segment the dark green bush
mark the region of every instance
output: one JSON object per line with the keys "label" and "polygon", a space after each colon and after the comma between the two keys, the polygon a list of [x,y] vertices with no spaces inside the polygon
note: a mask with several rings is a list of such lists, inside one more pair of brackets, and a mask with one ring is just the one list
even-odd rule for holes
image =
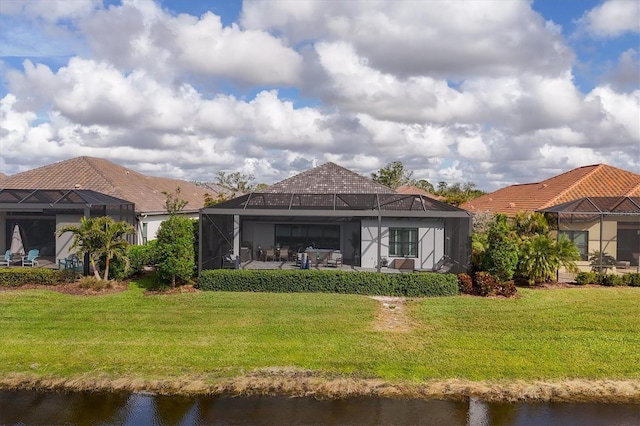
{"label": "dark green bush", "polygon": [[2,268],[0,271],[0,286],[9,287],[14,287],[26,284],[35,284],[54,285],[60,282],[62,278],[61,271],[52,269],[40,268]]}
{"label": "dark green bush", "polygon": [[623,275],[623,279],[624,285],[632,286],[636,287],[640,287],[640,273],[629,273]]}
{"label": "dark green bush", "polygon": [[624,285],[623,279],[622,276],[614,274],[604,274],[603,277],[602,282],[601,284],[605,286],[620,286]]}
{"label": "dark green bush", "polygon": [[602,276],[599,272],[593,271],[588,272],[582,272],[578,273],[575,279],[576,283],[580,285],[593,284],[601,284],[602,280]]}
{"label": "dark green bush", "polygon": [[128,254],[130,263],[130,267],[127,276],[131,276],[142,272],[145,266],[155,264],[155,240],[145,245],[130,245]]}
{"label": "dark green bush", "polygon": [[372,272],[325,271],[303,270],[227,270],[219,269],[202,271],[198,280],[197,287],[203,290],[228,291],[275,292],[319,292],[353,294],[402,296],[414,297],[423,296],[446,296],[458,294],[458,284],[456,274],[422,273],[400,274],[383,274]]}
{"label": "dark green bush", "polygon": [[470,275],[469,275],[465,273],[460,273],[462,274],[458,274],[458,288],[460,293],[465,294],[472,294],[474,293],[473,286],[473,281]]}

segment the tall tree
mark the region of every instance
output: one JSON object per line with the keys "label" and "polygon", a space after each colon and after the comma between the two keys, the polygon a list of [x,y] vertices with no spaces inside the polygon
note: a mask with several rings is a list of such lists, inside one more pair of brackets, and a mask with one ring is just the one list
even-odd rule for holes
{"label": "tall tree", "polygon": [[[104,217],[88,218],[81,218],[80,226],[72,225],[64,226],[57,231],[57,235],[60,236],[66,232],[70,232],[75,236],[70,250],[75,250],[78,255],[83,257],[87,254],[97,280],[108,280],[109,268],[112,259],[119,259],[123,261],[128,265],[127,249],[128,243],[124,238],[125,235],[134,232],[133,226],[123,221],[115,222],[109,215]],[[97,262],[100,258],[104,259],[105,267],[104,278],[101,278],[99,268]]]}
{"label": "tall tree", "polygon": [[393,189],[399,188],[399,186],[412,184],[414,182],[412,179],[413,171],[407,170],[401,161],[394,161],[389,163],[378,171],[378,172],[371,175],[372,180]]}
{"label": "tall tree", "polygon": [[238,172],[227,173],[222,171],[217,173],[216,180],[217,184],[231,191],[235,194],[242,193],[248,193],[254,191],[256,187],[255,178],[252,174],[245,174]]}

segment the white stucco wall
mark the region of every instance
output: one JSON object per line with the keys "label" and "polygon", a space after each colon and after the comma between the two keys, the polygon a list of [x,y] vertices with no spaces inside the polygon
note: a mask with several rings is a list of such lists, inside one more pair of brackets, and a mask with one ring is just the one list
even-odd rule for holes
{"label": "white stucco wall", "polygon": [[[143,223],[147,223],[147,241],[155,240],[159,229],[162,222],[170,217],[168,214],[145,214],[137,216],[137,238],[138,244],[143,244]],[[184,216],[193,219],[198,219],[200,213],[192,213],[184,214]]]}
{"label": "white stucco wall", "polygon": [[[390,264],[395,257],[389,257],[389,228],[418,228],[418,253],[415,262],[416,269],[432,269],[434,265],[444,254],[444,224],[440,221],[435,220],[431,221],[420,221],[385,219],[383,218],[381,222],[381,257],[386,257]],[[361,266],[367,268],[377,268],[377,260],[378,224],[377,219],[366,219],[362,220],[361,239],[361,246],[362,250],[361,259]]]}
{"label": "white stucco wall", "polygon": [[[70,253],[70,248],[73,242],[73,233],[67,232],[56,238],[55,249],[55,255],[56,261],[68,257]],[[56,216],[56,231],[65,226],[72,225],[79,226],[81,222],[81,215],[62,215],[60,214]]]}

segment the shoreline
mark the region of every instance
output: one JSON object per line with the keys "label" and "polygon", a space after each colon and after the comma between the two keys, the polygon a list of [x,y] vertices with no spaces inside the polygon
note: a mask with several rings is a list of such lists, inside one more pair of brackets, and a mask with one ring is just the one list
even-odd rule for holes
{"label": "shoreline", "polygon": [[460,379],[432,380],[421,382],[393,382],[380,379],[367,379],[324,376],[315,372],[293,369],[261,369],[242,376],[227,378],[208,378],[202,375],[163,380],[128,377],[110,378],[87,375],[71,378],[45,378],[22,374],[11,374],[0,377],[0,390],[20,390],[78,392],[126,392],[181,396],[266,396],[309,397],[319,399],[342,399],[360,397],[387,398],[397,399],[452,400],[462,401],[475,398],[488,402],[529,402],[627,403],[640,404],[640,380],[586,380],[582,379],[525,381],[521,380],[472,381]]}

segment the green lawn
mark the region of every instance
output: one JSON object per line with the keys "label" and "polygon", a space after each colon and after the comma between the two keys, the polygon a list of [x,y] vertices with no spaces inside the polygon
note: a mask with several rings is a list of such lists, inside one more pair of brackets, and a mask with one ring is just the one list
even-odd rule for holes
{"label": "green lawn", "polygon": [[22,374],[39,377],[129,377],[145,379],[173,379],[196,376],[208,380],[239,375],[259,367],[288,366],[363,377],[379,377],[390,380],[461,379],[478,380],[489,379],[640,379],[640,288],[586,288],[548,291],[520,289],[521,298],[512,300],[465,297],[430,298],[411,301],[407,308],[415,327],[408,333],[380,332],[372,328],[379,302],[359,295],[235,293],[202,292],[164,296],[144,296],[143,289],[133,284],[127,292],[97,297],[79,297],[43,290],[0,292],[0,375]]}

